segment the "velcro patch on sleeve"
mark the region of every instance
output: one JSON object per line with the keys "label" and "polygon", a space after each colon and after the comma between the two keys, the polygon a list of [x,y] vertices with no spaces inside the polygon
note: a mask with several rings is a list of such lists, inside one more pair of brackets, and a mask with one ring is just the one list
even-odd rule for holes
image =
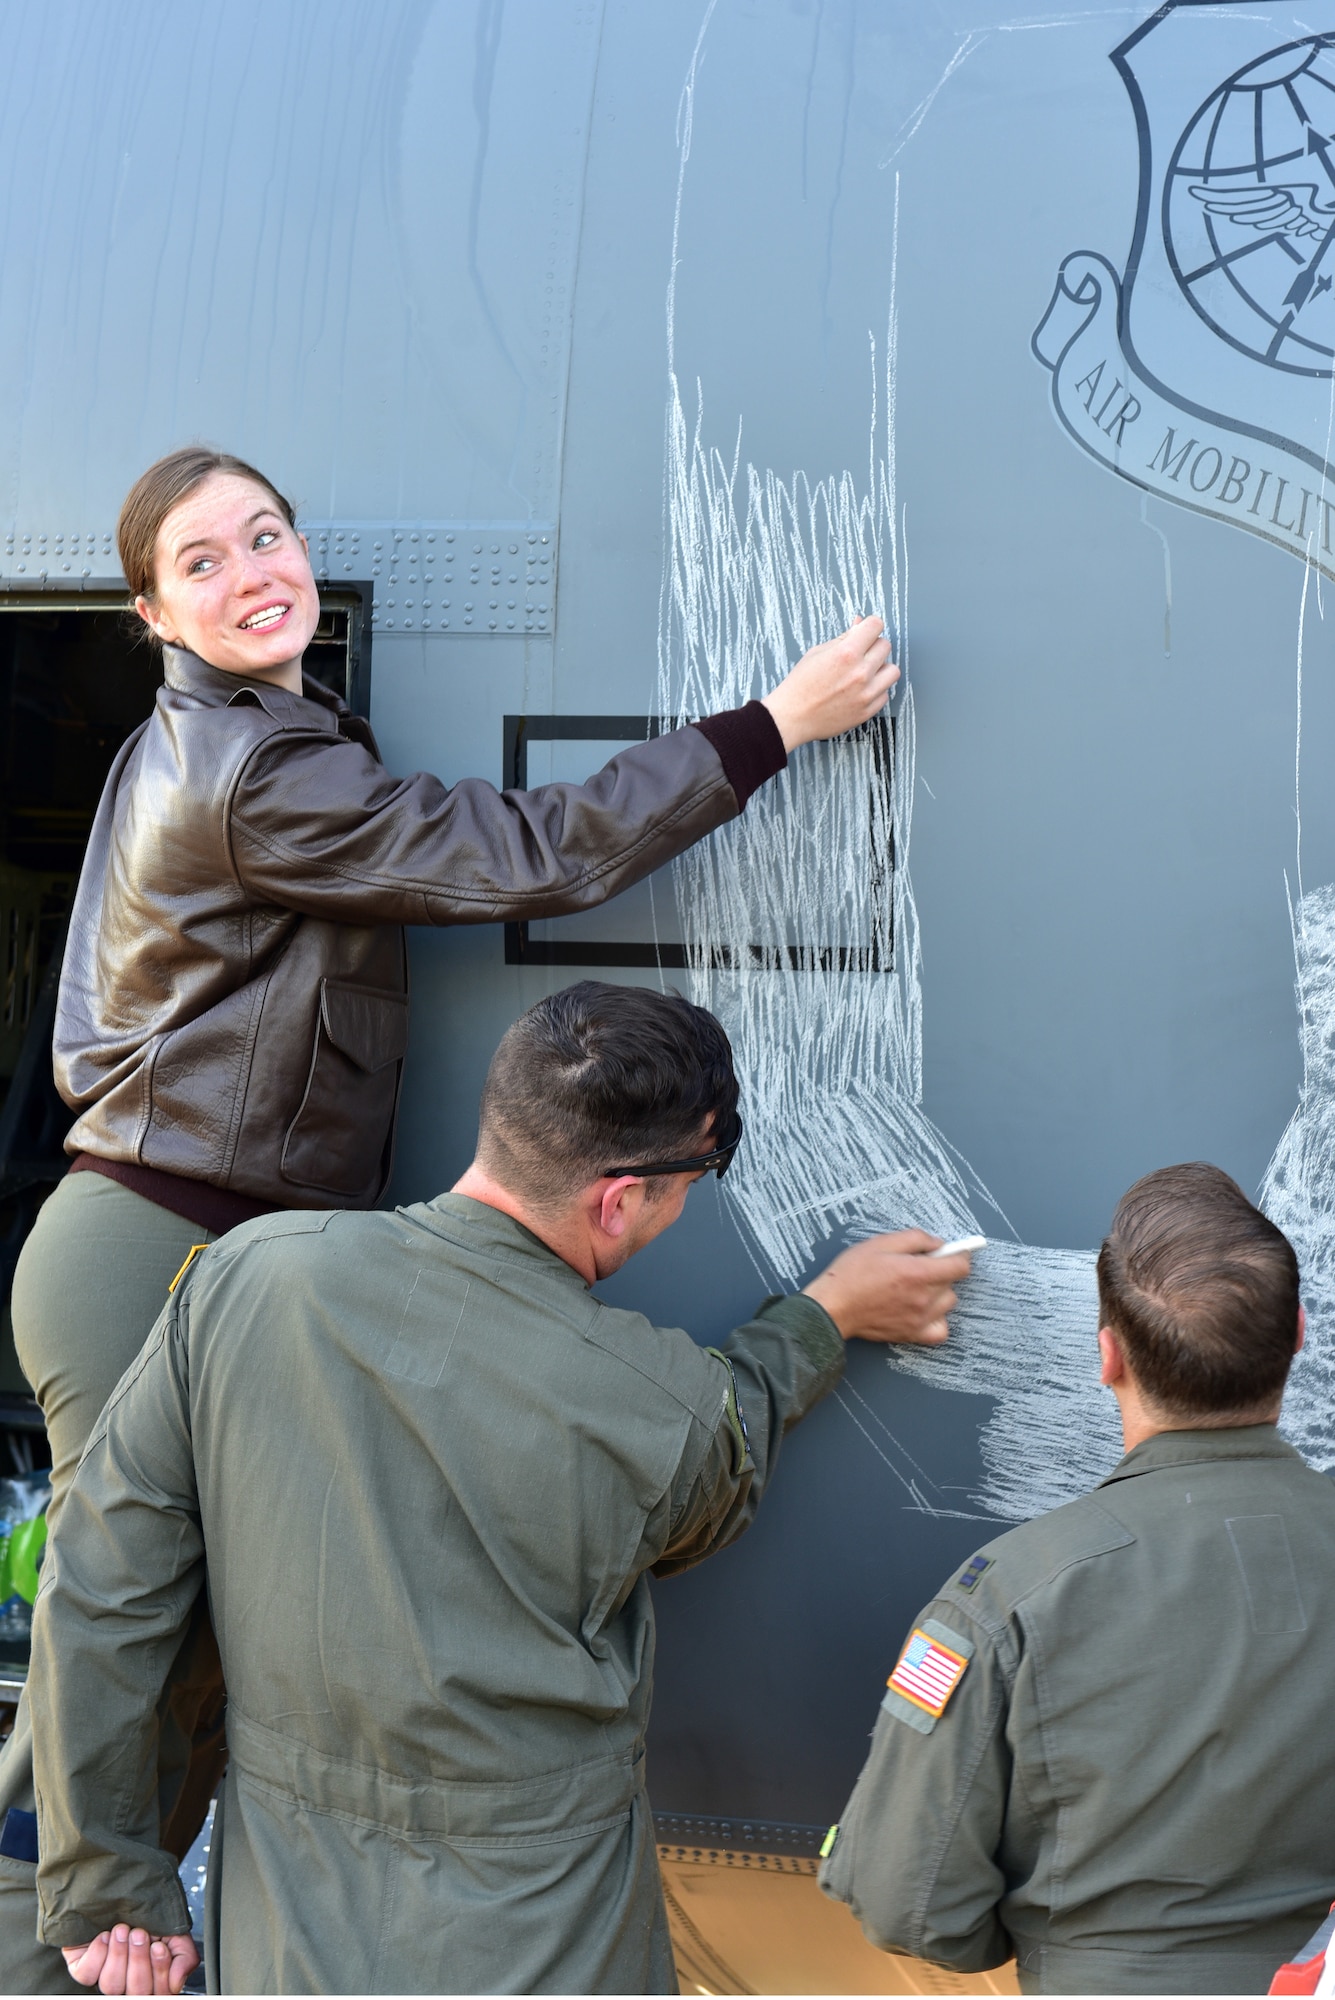
{"label": "velcro patch on sleeve", "polygon": [[972,1593],[988,1569],[993,1566],[995,1558],[976,1553],[967,1563],[956,1581],[957,1587],[968,1593]]}
{"label": "velcro patch on sleeve", "polygon": [[914,1629],[889,1679],[882,1707],[908,1721],[923,1734],[932,1732],[964,1675],[974,1651],[973,1642],[933,1620],[926,1619]]}

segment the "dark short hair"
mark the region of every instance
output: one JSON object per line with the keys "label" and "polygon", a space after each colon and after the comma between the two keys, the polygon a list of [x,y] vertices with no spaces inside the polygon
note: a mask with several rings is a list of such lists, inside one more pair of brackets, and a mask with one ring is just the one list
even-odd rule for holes
{"label": "dark short hair", "polygon": [[1121,1336],[1127,1360],[1141,1390],[1166,1413],[1195,1420],[1271,1408],[1280,1397],[1294,1356],[1300,1299],[1297,1257],[1284,1234],[1250,1202],[1236,1182],[1212,1164],[1193,1162],[1164,1168],[1139,1179],[1121,1199],[1097,1261],[1101,1319]]}
{"label": "dark short hair", "polygon": [[510,1027],[494,1054],[481,1097],[478,1161],[495,1179],[539,1209],[561,1207],[612,1166],[690,1156],[708,1149],[700,1138],[707,1119],[715,1137],[729,1129],[739,1094],[728,1036],[713,1014],[674,993],[584,980],[541,1000]]}
{"label": "dark short hair", "polygon": [[291,527],[296,525],[293,506],[261,471],[234,455],[197,445],[181,448],[157,460],[140,475],[127,494],[121,508],[117,526],[118,551],[132,600],[141,595],[151,599],[155,593],[157,537],[165,517],[190,493],[214,474],[229,474],[247,478],[269,494]]}

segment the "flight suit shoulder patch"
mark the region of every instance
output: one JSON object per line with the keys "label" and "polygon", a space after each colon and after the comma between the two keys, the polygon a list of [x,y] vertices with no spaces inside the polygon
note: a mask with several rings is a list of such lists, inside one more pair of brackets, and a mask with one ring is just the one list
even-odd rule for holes
{"label": "flight suit shoulder patch", "polygon": [[968,1594],[972,1594],[988,1569],[994,1566],[995,1558],[982,1554],[974,1554],[956,1579],[956,1587]]}
{"label": "flight suit shoulder patch", "polygon": [[930,1734],[942,1717],[976,1650],[973,1641],[934,1619],[925,1618],[914,1627],[887,1684],[887,1692],[881,1704],[884,1711],[907,1723],[921,1734]]}
{"label": "flight suit shoulder patch", "polygon": [[734,1476],[739,1477],[749,1466],[753,1466],[745,1417],[738,1393],[735,1374],[731,1360],[721,1349],[710,1347],[705,1349],[706,1353],[717,1358],[726,1368],[729,1386],[725,1400],[723,1413],[727,1423],[731,1440]]}

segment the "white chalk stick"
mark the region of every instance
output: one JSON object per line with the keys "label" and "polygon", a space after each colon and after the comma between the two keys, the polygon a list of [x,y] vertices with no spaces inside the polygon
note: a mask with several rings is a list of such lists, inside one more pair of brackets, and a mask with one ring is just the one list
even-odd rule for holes
{"label": "white chalk stick", "polygon": [[941,1247],[927,1254],[932,1257],[942,1258],[959,1254],[971,1254],[980,1250],[986,1246],[987,1240],[985,1236],[975,1234],[943,1244]]}

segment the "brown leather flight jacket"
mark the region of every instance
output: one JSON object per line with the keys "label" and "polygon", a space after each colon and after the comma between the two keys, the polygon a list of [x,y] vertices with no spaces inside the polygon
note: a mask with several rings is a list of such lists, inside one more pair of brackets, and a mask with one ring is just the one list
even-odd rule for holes
{"label": "brown leather flight jacket", "polygon": [[587,783],[502,793],[478,779],[447,786],[425,772],[397,780],[383,769],[369,726],[311,680],[302,696],[216,670],[184,650],[168,648],[155,712],[118,753],[98,809],[72,914],[53,1039],[56,1086],[77,1117],[65,1150],[160,1169],[281,1207],[370,1207],[386,1189],[408,1020],[405,924],[473,923],[564,914],[602,903],[738,813],[738,801],[716,749],[698,727],[684,727],[617,755]]}

